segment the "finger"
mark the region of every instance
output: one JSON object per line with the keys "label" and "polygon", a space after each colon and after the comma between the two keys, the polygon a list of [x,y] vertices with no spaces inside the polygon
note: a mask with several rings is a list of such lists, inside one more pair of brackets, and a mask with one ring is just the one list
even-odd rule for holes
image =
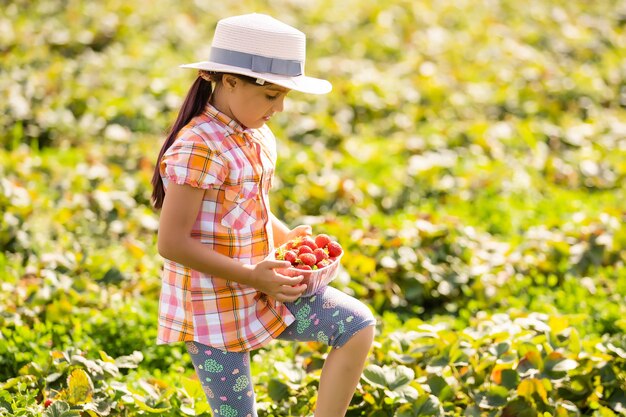
{"label": "finger", "polygon": [[285,295],[288,296],[299,296],[306,290],[307,286],[306,284],[303,284],[294,286],[286,285],[282,286],[280,292]]}
{"label": "finger", "polygon": [[281,278],[280,283],[281,285],[294,286],[298,285],[304,279],[304,275],[300,275],[293,277],[289,276],[280,274],[276,274],[277,277]]}
{"label": "finger", "polygon": [[297,226],[296,229],[298,235],[312,235],[312,227],[308,225],[299,225],[301,226]]}
{"label": "finger", "polygon": [[290,302],[295,301],[299,298],[300,298],[302,294],[306,288],[306,285],[302,285],[300,289],[295,293],[291,295],[291,290],[293,290],[293,288],[289,289],[285,289],[283,292],[279,293],[277,299],[279,299],[279,301],[286,302]]}
{"label": "finger", "polygon": [[268,269],[283,268],[288,268],[292,266],[291,262],[278,260],[266,259],[266,260],[262,262],[264,267],[265,265]]}
{"label": "finger", "polygon": [[300,297],[300,295],[296,295],[298,296],[290,296],[292,297],[286,296],[282,296],[280,300],[278,301],[285,302],[293,302],[299,299]]}

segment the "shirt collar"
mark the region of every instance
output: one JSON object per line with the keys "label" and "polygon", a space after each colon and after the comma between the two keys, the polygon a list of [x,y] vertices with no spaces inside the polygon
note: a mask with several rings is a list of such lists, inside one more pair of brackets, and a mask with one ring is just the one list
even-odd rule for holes
{"label": "shirt collar", "polygon": [[231,118],[224,113],[217,110],[214,106],[207,102],[205,107],[204,114],[222,124],[234,134],[230,137],[234,137],[241,145],[252,146],[255,142],[267,153],[262,134],[256,129],[245,128],[235,120]]}
{"label": "shirt collar", "polygon": [[245,128],[239,123],[224,113],[215,108],[211,103],[207,103],[205,107],[204,113],[210,117],[218,121],[226,126],[239,135],[242,136],[246,134],[252,135],[253,129],[249,129]]}

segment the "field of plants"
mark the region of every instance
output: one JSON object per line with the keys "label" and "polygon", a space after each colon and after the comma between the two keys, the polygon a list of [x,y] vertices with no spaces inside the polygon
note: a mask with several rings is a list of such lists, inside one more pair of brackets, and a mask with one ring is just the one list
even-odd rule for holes
{"label": "field of plants", "polygon": [[[250,0],[216,2],[205,0],[0,0],[0,373],[0,416],[212,416],[184,346],[156,346],[156,317],[162,260],[156,252],[157,213],[150,205],[150,180],[157,153],[195,74],[177,65],[205,59],[218,18],[255,11],[269,13],[307,33],[307,74],[331,80],[335,89],[325,97],[289,94],[285,111],[270,122],[279,142],[279,160],[271,204],[275,213],[290,226],[305,223],[339,241],[345,249],[340,276],[331,284],[363,300],[378,317],[376,341],[347,415],[373,417],[462,416],[469,417],[626,416],[626,3],[622,0],[340,0]],[[312,416],[320,371],[328,349],[322,344],[277,342],[251,356],[260,416]]]}

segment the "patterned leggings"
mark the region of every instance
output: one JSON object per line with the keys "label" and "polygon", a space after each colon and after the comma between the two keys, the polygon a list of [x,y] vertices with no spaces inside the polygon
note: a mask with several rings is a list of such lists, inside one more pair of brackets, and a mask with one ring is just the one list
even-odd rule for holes
{"label": "patterned leggings", "polygon": [[[332,287],[327,287],[313,296],[301,298],[292,303],[284,303],[297,319],[277,338],[281,340],[296,341],[319,341],[336,349],[342,346],[361,329],[376,323],[374,316],[364,304],[352,297]],[[214,416],[233,417],[256,417],[255,396],[250,373],[250,352],[227,352],[195,342],[187,342],[186,346],[213,412]]]}

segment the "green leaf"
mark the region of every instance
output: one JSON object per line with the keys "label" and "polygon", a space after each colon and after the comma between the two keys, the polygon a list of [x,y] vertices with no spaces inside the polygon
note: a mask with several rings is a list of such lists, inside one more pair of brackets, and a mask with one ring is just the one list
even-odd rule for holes
{"label": "green leaf", "polygon": [[533,348],[533,350],[529,350],[523,357],[520,361],[517,369],[519,373],[523,375],[535,371],[543,369],[543,360],[539,352]]}
{"label": "green leaf", "polygon": [[582,344],[581,343],[580,336],[578,330],[573,327],[569,329],[569,338],[568,345],[569,349],[572,354],[577,355],[580,353]]}
{"label": "green leaf", "polygon": [[463,415],[465,417],[481,417],[482,415],[480,408],[475,405],[471,405],[465,409],[465,411]]}
{"label": "green leaf", "polygon": [[368,382],[373,385],[393,391],[407,384],[413,380],[415,374],[413,370],[403,365],[393,366],[386,366],[381,367],[377,365],[370,365],[363,371],[363,378]]}
{"label": "green leaf", "polygon": [[385,369],[385,376],[387,385],[389,389],[394,390],[410,383],[413,379],[415,375],[413,370],[403,365],[399,365],[390,369]]}
{"label": "green leaf", "polygon": [[134,400],[134,404],[141,410],[146,411],[150,413],[157,414],[161,414],[166,412],[170,410],[172,406],[169,406],[161,408],[155,408],[147,405],[140,396],[136,394],[132,396]]}
{"label": "green leaf", "polygon": [[211,408],[210,404],[206,401],[197,401],[195,405],[195,411],[196,415],[201,415],[205,413],[210,412]]}
{"label": "green leaf", "polygon": [[25,375],[12,378],[8,379],[5,383],[1,385],[3,390],[8,390],[15,387],[19,384],[25,384],[29,386],[34,386],[36,383],[36,377],[32,375]]}
{"label": "green leaf", "polygon": [[376,365],[368,365],[364,371],[362,375],[365,380],[371,384],[377,386],[381,388],[387,388],[386,383],[385,372],[380,366]]}
{"label": "green leaf", "polygon": [[284,383],[276,378],[272,378],[268,385],[268,393],[271,399],[275,401],[280,401],[284,400],[289,397],[289,387]]}
{"label": "green leaf", "polygon": [[93,384],[88,374],[83,369],[74,369],[68,377],[67,379],[68,389],[68,402],[73,405],[86,403],[91,401],[94,389]]}
{"label": "green leaf", "polygon": [[13,410],[11,406],[8,402],[3,399],[0,399],[0,411],[7,412],[13,414]]}
{"label": "green leaf", "polygon": [[404,385],[404,386],[397,388],[394,390],[385,389],[384,392],[387,398],[395,400],[391,402],[400,402],[398,403],[407,402],[413,402],[417,399],[419,395],[417,391],[414,387],[408,385]]}
{"label": "green leaf", "polygon": [[300,383],[306,374],[302,367],[293,362],[276,362],[274,365],[275,369],[279,371],[283,375],[285,375],[290,382],[295,383]]}
{"label": "green leaf", "polygon": [[439,397],[440,392],[445,388],[448,387],[448,383],[446,382],[444,378],[438,375],[432,375],[428,377],[427,382],[430,388],[431,393],[436,396]]}
{"label": "green leaf", "polygon": [[587,386],[583,386],[578,389],[574,388],[570,386],[562,386],[557,389],[558,396],[563,399],[570,401],[574,403],[585,400],[590,395],[592,391]]}
{"label": "green leaf", "polygon": [[517,388],[517,393],[521,396],[526,398],[530,401],[534,400],[535,394],[545,403],[549,402],[548,401],[546,388],[542,381],[536,378],[532,378],[528,379],[525,379],[521,381]]}
{"label": "green leaf", "polygon": [[553,366],[551,370],[558,372],[566,372],[570,370],[576,369],[579,365],[577,361],[570,359],[565,359],[561,361],[560,361]]}
{"label": "green leaf", "polygon": [[509,389],[516,389],[520,381],[519,375],[517,371],[510,369],[505,369],[501,371],[501,385]]}
{"label": "green leaf", "polygon": [[511,346],[512,345],[508,342],[501,342],[496,345],[496,356],[499,357],[500,357],[504,354],[510,350]]}
{"label": "green leaf", "polygon": [[84,405],[83,408],[84,411],[91,411],[95,412],[99,416],[108,416],[112,410],[111,401],[107,396],[103,398],[97,399],[90,403]]}
{"label": "green leaf", "polygon": [[70,410],[70,405],[63,401],[56,401],[47,408],[43,414],[43,417],[76,417],[80,416],[80,412],[72,410]]}
{"label": "green leaf", "polygon": [[183,405],[180,407],[180,411],[185,414],[191,416],[197,416],[195,408],[191,407],[187,405]]}
{"label": "green leaf", "polygon": [[203,389],[201,383],[197,380],[185,377],[182,377],[182,384],[183,388],[189,397],[195,399],[201,399],[205,398],[204,390]]}
{"label": "green leaf", "polygon": [[115,359],[115,365],[119,368],[127,368],[131,369],[133,368],[137,368],[139,363],[143,360],[143,354],[139,351],[134,351],[132,355],[121,356]]}
{"label": "green leaf", "polygon": [[102,374],[104,369],[93,360],[88,359],[80,355],[72,355],[71,360],[71,364],[80,364],[87,368],[87,369],[92,375],[97,374]]}
{"label": "green leaf", "polygon": [[616,412],[626,415],[626,394],[622,389],[618,389],[608,398],[608,405]]}
{"label": "green leaf", "polygon": [[572,415],[578,416],[581,414],[579,408],[574,404],[568,401],[559,400],[555,405],[555,409],[557,417],[568,417]]}
{"label": "green leaf", "polygon": [[525,400],[522,398],[517,398],[507,404],[502,410],[501,417],[537,417],[538,415],[537,411]]}
{"label": "green leaf", "polygon": [[393,417],[415,417],[434,416],[438,417],[444,415],[444,410],[440,403],[438,398],[433,395],[426,395],[419,397],[413,404],[405,404],[399,407]]}
{"label": "green leaf", "polygon": [[416,358],[410,355],[406,354],[399,354],[396,352],[392,351],[388,351],[389,358],[394,362],[406,365],[408,365],[412,364],[416,362]]}
{"label": "green leaf", "polygon": [[59,372],[56,372],[48,374],[45,379],[47,383],[52,383],[59,379],[59,378],[63,376],[63,374]]}
{"label": "green leaf", "polygon": [[414,405],[415,411],[415,416],[444,416],[444,411],[439,400],[436,396],[432,395],[426,395],[421,397],[416,401]]}
{"label": "green leaf", "polygon": [[507,402],[509,394],[509,390],[502,386],[495,385],[490,387],[487,392],[481,392],[476,395],[476,400],[480,408],[489,409],[500,407],[504,406]]}
{"label": "green leaf", "polygon": [[123,282],[125,278],[121,271],[114,267],[110,269],[109,269],[100,280],[105,284],[109,284],[118,285]]}

